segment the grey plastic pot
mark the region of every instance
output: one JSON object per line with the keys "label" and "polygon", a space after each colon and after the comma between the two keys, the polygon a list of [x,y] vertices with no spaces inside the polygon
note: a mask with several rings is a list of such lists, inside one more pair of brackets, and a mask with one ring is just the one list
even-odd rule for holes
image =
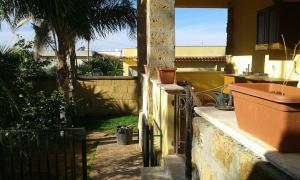
{"label": "grey plastic pot", "polygon": [[118,126],[116,130],[116,133],[117,143],[121,145],[128,145],[132,142],[132,138],[133,130],[130,126]]}

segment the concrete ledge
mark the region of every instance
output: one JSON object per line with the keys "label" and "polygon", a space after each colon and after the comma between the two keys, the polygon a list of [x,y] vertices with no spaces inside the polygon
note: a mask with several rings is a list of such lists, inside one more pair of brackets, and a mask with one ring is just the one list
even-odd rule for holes
{"label": "concrete ledge", "polygon": [[78,76],[78,78],[76,79],[81,80],[137,80],[138,78],[139,77],[131,76]]}
{"label": "concrete ledge", "polygon": [[262,160],[270,163],[277,168],[295,179],[300,179],[300,153],[280,153],[275,149],[271,146],[267,144],[245,132],[239,129],[238,126],[236,116],[234,111],[220,111],[213,107],[197,107],[194,109],[196,113],[207,121],[230,137],[238,142],[256,155],[262,158]]}
{"label": "concrete ledge", "polygon": [[170,94],[178,94],[184,92],[184,88],[183,87],[176,84],[161,84],[159,80],[155,79],[151,79],[149,80],[153,83],[152,84],[159,87],[163,90]]}

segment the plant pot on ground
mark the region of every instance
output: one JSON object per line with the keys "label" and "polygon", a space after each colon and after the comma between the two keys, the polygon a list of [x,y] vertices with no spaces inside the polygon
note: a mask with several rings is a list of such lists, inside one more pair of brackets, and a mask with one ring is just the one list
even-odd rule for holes
{"label": "plant pot on ground", "polygon": [[173,84],[175,79],[176,72],[176,68],[162,68],[160,67],[155,70],[157,70],[157,74],[159,79],[162,84]]}
{"label": "plant pot on ground", "polygon": [[123,126],[117,126],[116,133],[117,143],[121,145],[127,145],[131,143],[132,142],[133,128],[131,126],[127,126],[125,125]]}
{"label": "plant pot on ground", "polygon": [[281,152],[289,153],[296,152],[300,152],[300,88],[269,83],[258,83],[254,84],[250,83],[247,84],[243,83],[238,84],[233,84],[228,86],[232,91],[237,119],[239,128],[247,132],[277,149]]}

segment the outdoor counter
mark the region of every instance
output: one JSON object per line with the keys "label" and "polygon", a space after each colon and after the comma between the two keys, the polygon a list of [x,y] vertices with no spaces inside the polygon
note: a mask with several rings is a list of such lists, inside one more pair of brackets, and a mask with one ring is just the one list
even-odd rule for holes
{"label": "outdoor counter", "polygon": [[[241,175],[250,174],[253,172],[245,172],[247,168],[244,167],[245,164],[257,164],[260,162],[269,163],[276,168],[272,169],[271,173],[274,174],[278,173],[277,180],[282,178],[286,179],[290,176],[295,179],[300,179],[300,153],[291,153],[287,154],[279,153],[276,149],[245,132],[239,129],[238,126],[236,116],[234,111],[220,111],[213,107],[196,107],[194,110],[199,117],[194,118],[193,123],[194,132],[193,153],[193,158],[200,171],[210,166],[211,169],[217,169],[215,173],[222,172],[224,175],[224,170],[228,171],[229,177],[233,178],[235,175],[239,175],[242,180]],[[213,162],[209,164],[209,157],[204,157],[208,159],[208,164],[205,165],[197,163],[198,156],[204,155],[205,149],[209,149],[212,155]],[[220,141],[221,146],[223,146],[224,155],[229,157],[222,157],[218,156],[217,145],[218,142],[210,142],[205,144],[207,137],[214,138],[215,141]],[[228,166],[223,169],[216,165],[219,161],[221,165]],[[216,136],[218,130],[225,135]],[[199,143],[196,143],[198,137],[203,144]],[[248,167],[249,171],[253,171],[253,167]],[[246,162],[245,159],[252,159]],[[207,127],[211,126],[210,131]],[[235,172],[231,172],[233,168]],[[285,177],[285,174],[290,175]],[[214,134],[210,132],[215,131]],[[247,151],[252,153],[245,153]],[[246,154],[247,158],[243,155]],[[232,143],[232,149],[230,146]],[[211,147],[204,147],[209,146]]]}

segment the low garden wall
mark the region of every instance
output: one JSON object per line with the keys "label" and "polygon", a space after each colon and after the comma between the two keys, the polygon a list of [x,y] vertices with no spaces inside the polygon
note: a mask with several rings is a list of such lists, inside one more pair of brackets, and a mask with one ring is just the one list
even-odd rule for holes
{"label": "low garden wall", "polygon": [[231,137],[227,135],[222,131],[202,117],[197,117],[193,119],[193,129],[192,160],[194,165],[193,172],[193,179],[209,180],[216,179],[228,179],[251,180],[264,179],[273,180],[292,179],[292,178],[274,166],[269,162],[264,160]]}
{"label": "low garden wall", "polygon": [[[137,79],[136,77],[108,76],[100,76],[98,77],[78,77],[76,88],[76,94],[79,99],[80,111],[83,116],[88,116],[93,117],[107,115],[138,114],[138,104]],[[41,77],[41,78],[34,80],[36,89],[41,90],[47,91],[57,89],[57,84],[55,78],[51,77]]]}

